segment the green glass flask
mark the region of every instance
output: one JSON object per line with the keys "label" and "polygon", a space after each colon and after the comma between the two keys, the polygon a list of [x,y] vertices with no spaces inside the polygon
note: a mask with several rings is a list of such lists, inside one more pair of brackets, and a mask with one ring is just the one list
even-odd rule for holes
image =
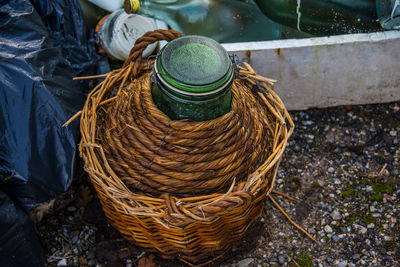
{"label": "green glass flask", "polygon": [[255,0],[256,4],[258,5],[265,15],[274,21],[286,25],[304,32],[319,36],[353,33],[372,32],[380,30],[376,9],[375,0]]}
{"label": "green glass flask", "polygon": [[234,79],[234,70],[232,62],[226,50],[217,42],[209,38],[201,36],[184,36],[171,41],[162,49],[155,62],[154,71],[154,81],[152,85],[152,94],[153,100],[157,107],[173,120],[186,119],[194,121],[202,121],[214,119],[230,112],[232,95],[230,90]]}
{"label": "green glass flask", "polygon": [[272,40],[280,39],[281,35],[281,25],[272,21],[264,15],[255,5],[236,0],[137,0],[124,0],[124,8],[127,13],[136,13],[166,22],[172,28],[186,35],[200,35],[209,37],[221,43],[242,42]]}

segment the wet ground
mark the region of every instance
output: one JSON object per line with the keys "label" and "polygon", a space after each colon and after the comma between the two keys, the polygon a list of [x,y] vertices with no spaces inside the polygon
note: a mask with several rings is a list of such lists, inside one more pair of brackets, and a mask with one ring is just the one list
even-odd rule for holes
{"label": "wet ground", "polygon": [[[294,197],[294,202],[279,196],[274,196],[281,206],[293,219],[319,241],[315,243],[294,227],[274,206],[269,200],[265,200],[264,213],[247,238],[235,247],[232,252],[213,266],[400,266],[400,144],[400,103],[339,107],[298,112],[290,112],[297,126],[289,142],[280,166],[275,189]],[[50,216],[46,216],[37,226],[47,251],[47,266],[137,266],[141,259],[149,259],[149,254],[126,241],[107,223],[95,194],[87,176],[81,174],[68,193],[64,197],[66,205]],[[179,262],[165,261],[157,257],[152,261],[161,266],[182,266]]]}

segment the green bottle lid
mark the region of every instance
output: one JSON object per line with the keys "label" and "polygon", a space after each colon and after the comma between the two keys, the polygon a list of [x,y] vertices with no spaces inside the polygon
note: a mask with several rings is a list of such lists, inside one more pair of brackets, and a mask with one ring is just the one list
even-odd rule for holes
{"label": "green bottle lid", "polygon": [[225,85],[232,79],[233,73],[233,69],[231,61],[227,52],[219,43],[209,38],[201,36],[185,36],[173,40],[164,47],[156,62],[156,70],[163,82],[179,91],[184,91],[181,93],[196,94],[212,94]]}

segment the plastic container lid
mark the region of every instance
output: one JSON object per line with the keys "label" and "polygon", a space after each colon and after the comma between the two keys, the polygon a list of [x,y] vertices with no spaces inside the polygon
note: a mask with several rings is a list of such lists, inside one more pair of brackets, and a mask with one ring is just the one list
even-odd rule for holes
{"label": "plastic container lid", "polygon": [[[111,14],[100,26],[99,35],[101,41],[101,45],[108,54],[120,60],[125,60],[128,56],[137,39],[141,37],[145,32],[160,29],[168,29],[167,25],[164,22],[150,18],[134,14],[127,14],[123,9],[119,9]],[[148,56],[158,47],[158,41],[148,46],[143,53],[143,58]]]}
{"label": "plastic container lid", "polygon": [[232,80],[233,70],[232,63],[226,50],[217,42],[209,38],[201,36],[184,36],[171,41],[162,49],[161,54],[157,59],[156,66],[157,70],[160,74],[161,79],[166,81],[170,85],[178,89],[191,93],[203,93],[212,92],[218,89]]}

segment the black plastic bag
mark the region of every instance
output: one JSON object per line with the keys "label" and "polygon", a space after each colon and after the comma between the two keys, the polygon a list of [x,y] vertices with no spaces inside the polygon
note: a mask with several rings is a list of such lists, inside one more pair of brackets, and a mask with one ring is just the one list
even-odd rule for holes
{"label": "black plastic bag", "polygon": [[55,197],[69,188],[73,177],[78,133],[77,121],[68,127],[62,127],[63,123],[83,106],[90,86],[89,81],[73,81],[72,77],[96,74],[99,57],[94,51],[93,41],[87,39],[81,11],[77,0],[32,1],[22,0],[1,1],[0,10],[0,153],[0,189],[27,211]]}
{"label": "black plastic bag", "polygon": [[14,203],[7,195],[0,191],[0,258],[2,267],[31,266],[29,267],[43,266],[44,258],[43,248],[39,239],[35,232],[33,223],[24,211],[14,204]]}
{"label": "black plastic bag", "polygon": [[72,77],[79,76],[92,75],[97,73],[99,57],[94,51],[93,39],[87,39],[81,11],[77,0],[14,0],[0,1],[0,266],[44,266],[43,248],[32,223],[26,212],[68,190],[74,176],[76,151],[79,131],[77,121],[66,127],[61,127],[73,114],[82,108],[88,92],[94,86],[93,81],[74,81]]}

